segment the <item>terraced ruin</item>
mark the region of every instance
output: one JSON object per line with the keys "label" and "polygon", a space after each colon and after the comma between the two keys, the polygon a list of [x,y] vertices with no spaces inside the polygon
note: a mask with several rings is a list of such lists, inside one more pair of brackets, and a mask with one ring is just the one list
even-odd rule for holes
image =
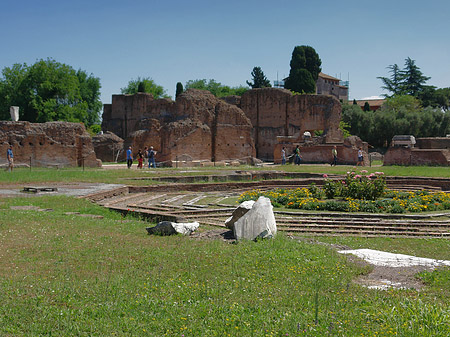
{"label": "terraced ruin", "polygon": [[[202,179],[198,177],[168,177],[162,180],[171,182],[165,184],[140,187],[129,186],[116,189],[111,191],[92,194],[86,197],[91,200],[110,209],[126,214],[133,213],[154,221],[167,220],[181,222],[197,221],[201,224],[219,227],[225,227],[224,223],[237,205],[236,199],[242,192],[257,188],[263,190],[278,188],[291,188],[306,187],[313,182],[320,184],[322,180],[320,175],[311,174],[307,177],[295,178],[289,180],[283,179],[252,181],[256,179],[264,179],[264,173],[259,173],[243,181],[225,182],[185,183],[179,181]],[[404,214],[400,215],[388,214],[352,213],[328,212],[289,211],[274,209],[278,230],[303,235],[317,235],[338,236],[345,235],[371,237],[381,236],[398,237],[450,237],[450,212],[419,214]],[[450,180],[442,178],[394,177],[387,178],[388,188],[403,190],[427,189],[433,191],[450,191]],[[204,179],[213,181],[218,179],[210,176]],[[239,180],[234,176],[233,180]]]}

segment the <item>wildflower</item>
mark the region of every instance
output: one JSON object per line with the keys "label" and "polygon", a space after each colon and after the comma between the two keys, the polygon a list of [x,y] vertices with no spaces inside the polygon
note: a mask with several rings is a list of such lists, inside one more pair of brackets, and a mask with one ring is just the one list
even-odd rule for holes
{"label": "wildflower", "polygon": [[323,178],[328,178],[328,175],[327,174],[323,174]]}

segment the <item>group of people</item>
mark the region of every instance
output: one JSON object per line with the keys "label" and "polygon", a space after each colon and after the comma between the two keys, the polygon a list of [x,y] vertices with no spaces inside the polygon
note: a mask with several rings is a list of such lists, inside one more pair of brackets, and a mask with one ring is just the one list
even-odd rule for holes
{"label": "group of people", "polygon": [[[302,158],[300,151],[299,145],[297,145],[293,153],[294,159],[293,161],[295,165],[300,165]],[[331,151],[332,157],[331,166],[335,166],[337,165],[338,157],[337,147],[338,146],[334,145]],[[364,164],[364,159],[363,152],[361,147],[359,147],[357,157],[358,157],[356,165],[359,166],[363,166]],[[284,146],[281,151],[281,161],[282,165],[286,165],[286,149]]]}
{"label": "group of people", "polygon": [[137,169],[142,169],[145,167],[152,168],[156,168],[156,162],[155,157],[157,153],[151,145],[149,150],[148,147],[145,147],[143,152],[139,149],[135,157],[133,157],[132,147],[130,146],[126,152],[127,166],[129,170],[132,166],[133,162],[133,158],[134,158],[138,161]]}

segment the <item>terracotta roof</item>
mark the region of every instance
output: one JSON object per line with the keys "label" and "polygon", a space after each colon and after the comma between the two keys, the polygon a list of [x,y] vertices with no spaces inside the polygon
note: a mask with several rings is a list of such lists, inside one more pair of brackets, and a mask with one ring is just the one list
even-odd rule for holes
{"label": "terracotta roof", "polygon": [[318,76],[322,78],[327,79],[338,81],[340,81],[340,79],[333,77],[329,75],[325,74],[321,72],[320,72]]}
{"label": "terracotta roof", "polygon": [[366,101],[371,106],[381,106],[385,101],[385,99],[367,99],[365,100],[356,100],[356,102],[359,106],[364,107]]}

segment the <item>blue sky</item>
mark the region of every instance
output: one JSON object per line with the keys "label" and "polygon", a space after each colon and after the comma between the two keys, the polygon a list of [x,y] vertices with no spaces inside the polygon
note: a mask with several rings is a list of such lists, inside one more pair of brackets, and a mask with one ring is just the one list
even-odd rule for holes
{"label": "blue sky", "polygon": [[368,1],[364,0],[318,1],[265,0],[215,1],[192,0],[188,1],[144,1],[88,0],[68,1],[2,0],[0,15],[0,38],[2,49],[0,56],[0,69],[19,63],[33,64],[36,60],[50,58],[88,72],[101,79],[102,103],[111,103],[111,94],[118,94],[128,81],[139,77],[150,77],[173,97],[177,82],[185,84],[188,80],[213,79],[225,85],[234,86],[245,85],[254,66],[260,66],[271,81],[288,76],[292,49],[298,45],[311,45],[322,59],[322,72],[350,81],[350,98],[358,99],[383,94],[378,76],[389,76],[386,67],[396,63],[402,68],[407,57],[412,58],[424,74],[431,77],[427,84],[450,88],[450,37],[449,30],[450,0],[414,0]]}

